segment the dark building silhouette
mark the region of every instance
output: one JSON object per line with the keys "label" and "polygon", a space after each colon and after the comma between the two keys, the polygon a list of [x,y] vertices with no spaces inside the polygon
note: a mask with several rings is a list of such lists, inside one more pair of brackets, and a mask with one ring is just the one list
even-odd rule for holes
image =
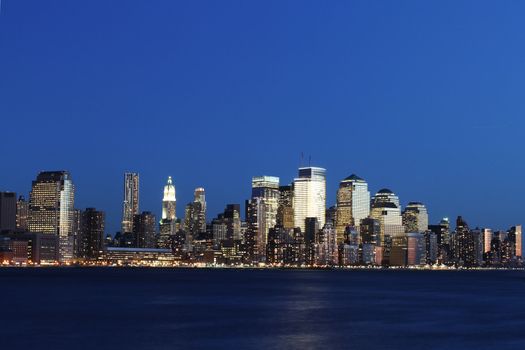
{"label": "dark building silhouette", "polygon": [[0,192],[0,231],[11,231],[15,230],[16,226],[16,193],[12,192]]}
{"label": "dark building silhouette", "polygon": [[156,224],[155,215],[150,212],[146,211],[139,214],[133,216],[133,242],[134,247],[139,248],[155,248],[156,244]]}
{"label": "dark building silhouette", "polygon": [[101,211],[98,211],[94,208],[88,208],[82,212],[81,219],[81,229],[79,247],[79,257],[90,260],[98,258],[102,253],[104,246],[105,213]]}

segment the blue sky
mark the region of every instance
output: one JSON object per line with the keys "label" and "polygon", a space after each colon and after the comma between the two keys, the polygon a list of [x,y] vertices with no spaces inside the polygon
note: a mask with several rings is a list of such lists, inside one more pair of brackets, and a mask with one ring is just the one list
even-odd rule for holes
{"label": "blue sky", "polygon": [[160,213],[162,189],[168,175],[173,176],[177,188],[178,216],[183,216],[183,206],[191,200],[194,187],[206,187],[210,220],[229,203],[242,203],[250,194],[251,175],[280,175],[282,184],[289,183],[296,174],[302,151],[315,165],[327,168],[329,206],[334,202],[338,181],[354,172],[367,180],[373,193],[384,186],[399,194],[402,204],[417,200],[427,204],[433,223],[443,216],[463,215],[470,225],[505,229],[523,220],[522,198],[525,194],[522,136],[525,126],[525,41],[524,2],[512,1],[159,1],[81,1],[3,0],[0,16],[0,128],[2,132],[0,188],[28,195],[32,181],[40,170],[69,169],[77,186],[76,207],[97,207],[107,212],[108,232],[119,229],[123,172],[129,170],[141,173],[141,209]]}

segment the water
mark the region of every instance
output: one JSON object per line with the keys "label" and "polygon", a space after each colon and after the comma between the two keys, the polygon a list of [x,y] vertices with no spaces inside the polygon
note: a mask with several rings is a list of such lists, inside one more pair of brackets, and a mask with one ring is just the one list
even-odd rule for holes
{"label": "water", "polygon": [[520,271],[361,271],[267,270],[76,268],[48,268],[20,269],[0,269],[0,348],[83,349],[189,349],[197,348],[236,349],[525,349],[525,305],[524,301],[525,273]]}

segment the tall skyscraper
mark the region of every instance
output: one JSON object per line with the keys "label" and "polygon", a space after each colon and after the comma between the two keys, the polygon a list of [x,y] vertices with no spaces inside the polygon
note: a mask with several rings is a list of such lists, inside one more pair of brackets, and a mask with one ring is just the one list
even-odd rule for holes
{"label": "tall skyscraper", "polygon": [[12,192],[0,192],[0,232],[4,230],[13,231],[16,227],[16,202],[17,204],[16,197],[16,193]]}
{"label": "tall skyscraper", "polygon": [[39,173],[35,181],[33,181],[29,204],[29,220],[28,224],[30,232],[41,232],[47,234],[54,234],[58,236],[59,248],[59,261],[67,261],[73,258],[74,239],[73,234],[74,198],[75,189],[70,174],[66,171],[47,171]]}
{"label": "tall skyscraper", "polygon": [[366,181],[354,174],[352,174],[340,182],[337,194],[336,228],[338,239],[338,243],[342,243],[344,240],[345,227],[352,226],[359,228],[360,221],[370,215],[370,194]]}
{"label": "tall skyscraper", "polygon": [[407,206],[403,212],[402,217],[403,224],[406,232],[417,232],[422,233],[428,230],[428,213],[426,208],[424,204],[417,202],[409,202]]}
{"label": "tall skyscraper", "polygon": [[522,225],[516,225],[511,228],[509,234],[509,238],[512,243],[513,243],[514,247],[514,254],[516,258],[521,259],[522,257]]}
{"label": "tall skyscraper", "polygon": [[158,247],[168,249],[172,246],[171,242],[172,238],[176,231],[176,191],[170,175],[164,188],[162,204],[162,214],[161,219],[159,225],[159,232]]}
{"label": "tall skyscraper", "polygon": [[124,173],[124,198],[123,203],[122,226],[122,233],[126,233],[133,232],[133,216],[139,213],[139,173]]}
{"label": "tall skyscraper", "polygon": [[326,199],[326,169],[317,167],[301,167],[299,171],[298,177],[294,179],[294,195],[293,199],[294,215],[294,226],[300,228],[303,233],[305,232],[305,220],[308,216],[318,218],[319,226],[323,227],[325,223]]}
{"label": "tall skyscraper", "polygon": [[459,264],[463,266],[471,266],[475,265],[476,261],[476,254],[475,243],[474,238],[466,222],[461,216],[458,216],[456,222],[456,231],[454,236],[455,254],[456,259]]}
{"label": "tall skyscraper", "polygon": [[176,191],[172,181],[172,177],[169,175],[167,183],[164,187],[164,193],[162,203],[162,220],[176,220]]}
{"label": "tall skyscraper", "polygon": [[257,216],[259,221],[258,230],[256,236],[259,241],[257,242],[259,258],[263,261],[266,251],[266,245],[268,241],[268,236],[269,230],[277,225],[277,217],[280,193],[279,190],[279,178],[271,176],[258,176],[252,178],[252,199],[260,198],[259,205],[255,208],[263,210]]}
{"label": "tall skyscraper", "polygon": [[199,187],[194,190],[194,202],[196,203],[200,203],[200,207],[197,213],[197,226],[201,233],[206,231],[206,222],[207,206],[206,202],[205,189],[201,187]]}
{"label": "tall skyscraper", "polygon": [[17,201],[16,206],[16,227],[18,230],[27,231],[28,229],[29,206],[28,202],[25,200],[24,196],[20,196]]}
{"label": "tall skyscraper", "polygon": [[102,252],[104,244],[105,216],[104,212],[98,211],[94,208],[88,208],[81,213],[81,230],[79,244],[79,257],[86,259],[97,259]]}

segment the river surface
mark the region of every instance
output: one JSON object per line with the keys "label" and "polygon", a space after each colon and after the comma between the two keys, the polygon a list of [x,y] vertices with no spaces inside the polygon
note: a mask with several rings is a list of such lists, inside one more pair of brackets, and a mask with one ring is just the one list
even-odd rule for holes
{"label": "river surface", "polygon": [[290,349],[525,349],[525,273],[521,271],[419,271],[397,270],[298,270],[116,268],[2,268],[0,272],[0,349]]}

